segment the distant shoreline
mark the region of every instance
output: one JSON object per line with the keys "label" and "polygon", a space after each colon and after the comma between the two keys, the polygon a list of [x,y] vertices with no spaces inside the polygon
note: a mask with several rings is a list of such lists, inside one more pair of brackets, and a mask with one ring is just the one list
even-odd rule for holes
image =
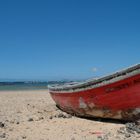
{"label": "distant shoreline", "polygon": [[30,90],[45,90],[46,89],[47,90],[48,89],[46,84],[46,86],[39,86],[41,85],[37,86],[33,86],[23,85],[3,85],[5,86],[0,86],[0,91],[22,91],[27,90],[25,91]]}
{"label": "distant shoreline", "polygon": [[44,94],[45,90],[48,95],[48,92],[49,94],[48,89],[28,89],[30,90],[26,89],[24,90],[0,90],[0,94],[3,93],[15,93],[13,92],[17,93],[24,92],[22,93],[26,92],[24,93],[28,92],[27,93],[29,92],[34,92],[35,93],[40,92],[38,93],[43,92]]}
{"label": "distant shoreline", "polygon": [[50,84],[63,84],[68,82],[70,81],[49,81],[45,82],[35,81],[18,81],[14,82],[0,82],[0,91],[22,91],[27,90],[25,91],[30,90],[30,91],[33,90],[45,90],[49,88],[47,86]]}

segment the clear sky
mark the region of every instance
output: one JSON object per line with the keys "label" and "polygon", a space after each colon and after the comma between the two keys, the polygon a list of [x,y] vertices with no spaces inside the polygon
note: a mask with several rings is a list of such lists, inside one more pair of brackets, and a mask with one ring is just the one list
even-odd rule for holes
{"label": "clear sky", "polygon": [[77,79],[90,78],[103,75],[117,70],[140,62],[140,0],[1,0],[0,3],[0,79],[32,79],[55,80],[67,78],[68,79]]}

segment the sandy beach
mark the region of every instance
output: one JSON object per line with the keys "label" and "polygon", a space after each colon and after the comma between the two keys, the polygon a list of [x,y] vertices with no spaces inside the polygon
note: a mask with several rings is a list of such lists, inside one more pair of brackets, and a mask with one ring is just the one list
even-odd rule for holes
{"label": "sandy beach", "polygon": [[[24,140],[22,139],[31,140],[87,140],[100,140],[105,139],[113,140],[126,139],[126,135],[118,132],[121,128],[124,128],[125,124],[115,121],[102,121],[98,119],[94,120],[85,119],[76,117],[72,117],[72,116],[62,112],[56,107],[54,102],[51,98],[47,90],[36,90],[32,91],[1,91],[0,94],[0,139],[3,140]],[[128,135],[128,139],[140,139],[139,135],[135,135],[135,137],[129,136]]]}

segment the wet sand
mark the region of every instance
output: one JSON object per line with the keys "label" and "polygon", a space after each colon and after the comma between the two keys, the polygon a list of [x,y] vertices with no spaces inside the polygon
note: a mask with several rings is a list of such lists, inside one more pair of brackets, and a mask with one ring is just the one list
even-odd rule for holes
{"label": "wet sand", "polygon": [[[56,107],[54,102],[49,95],[47,90],[36,90],[32,91],[0,91],[0,140],[24,140],[22,139],[31,140],[86,140],[100,140],[105,139],[114,140],[125,139],[126,137],[122,134],[117,132],[121,128],[125,126],[125,125],[119,122],[115,121],[108,121],[92,120],[74,117],[65,113],[61,111]],[[138,135],[135,139],[139,139]],[[131,139],[132,137],[128,138]]]}

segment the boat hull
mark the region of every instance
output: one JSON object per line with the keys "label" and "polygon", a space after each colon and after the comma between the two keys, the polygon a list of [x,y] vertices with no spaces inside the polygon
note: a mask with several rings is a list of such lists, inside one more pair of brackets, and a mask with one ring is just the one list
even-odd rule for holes
{"label": "boat hull", "polygon": [[50,89],[50,93],[53,99],[56,103],[56,105],[64,111],[71,114],[79,116],[88,117],[94,117],[107,118],[125,120],[135,120],[140,119],[140,74],[133,76],[113,83],[102,86],[96,88],[83,90],[79,91],[66,92],[52,91]]}

